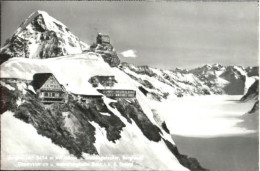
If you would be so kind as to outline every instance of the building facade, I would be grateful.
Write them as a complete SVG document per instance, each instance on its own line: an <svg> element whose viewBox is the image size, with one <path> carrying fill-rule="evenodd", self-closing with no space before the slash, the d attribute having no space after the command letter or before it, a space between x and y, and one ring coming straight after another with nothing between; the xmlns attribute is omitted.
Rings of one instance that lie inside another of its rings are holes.
<svg viewBox="0 0 260 171"><path fill-rule="evenodd" d="M136 96L136 91L132 90L111 89L98 89L99 92L103 94L107 97L112 98L135 98Z"/></svg>
<svg viewBox="0 0 260 171"><path fill-rule="evenodd" d="M61 85L52 73L38 73L33 76L32 86L33 86L35 91L36 91L37 96L43 104L62 103L64 103L65 102L67 98L67 94L64 87Z"/></svg>
<svg viewBox="0 0 260 171"><path fill-rule="evenodd" d="M80 94L76 94L72 93L73 100L77 100L79 102L89 103L96 100L101 99L102 99L102 95L92 95Z"/></svg>

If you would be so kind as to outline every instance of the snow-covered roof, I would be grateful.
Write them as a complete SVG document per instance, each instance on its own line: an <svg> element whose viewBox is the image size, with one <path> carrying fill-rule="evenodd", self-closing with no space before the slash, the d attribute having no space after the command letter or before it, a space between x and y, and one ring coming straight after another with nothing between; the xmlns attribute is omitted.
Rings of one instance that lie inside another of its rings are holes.
<svg viewBox="0 0 260 171"><path fill-rule="evenodd" d="M51 73L37 73L36 74L35 73L33 77L32 86L35 88L33 89L38 89L52 76L54 75Z"/></svg>

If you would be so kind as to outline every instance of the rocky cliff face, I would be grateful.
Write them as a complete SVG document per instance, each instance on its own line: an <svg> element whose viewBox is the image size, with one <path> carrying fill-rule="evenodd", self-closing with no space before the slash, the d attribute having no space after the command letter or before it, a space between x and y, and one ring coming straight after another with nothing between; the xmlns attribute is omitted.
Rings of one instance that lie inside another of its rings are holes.
<svg viewBox="0 0 260 171"><path fill-rule="evenodd" d="M241 101L256 100L258 100L259 96L259 80L256 80L250 87L246 93L241 99Z"/></svg>
<svg viewBox="0 0 260 171"><path fill-rule="evenodd" d="M255 113L257 116L259 112L259 100L257 100L252 108L248 113L250 114ZM257 121L257 123L258 123L258 122Z"/></svg>
<svg viewBox="0 0 260 171"><path fill-rule="evenodd" d="M11 57L37 58L50 58L70 54L76 54L82 52L81 46L86 46L80 42L79 38L73 35L67 27L57 20L53 18L43 11L37 11L33 13L23 22L10 39L7 40L5 45L0 51L1 55L7 54Z"/></svg>
<svg viewBox="0 0 260 171"><path fill-rule="evenodd" d="M245 95L241 98L241 101L256 100L258 100L259 96L259 80L256 80L249 88Z"/></svg>
<svg viewBox="0 0 260 171"><path fill-rule="evenodd" d="M246 70L246 72L249 74L247 75L251 77L252 76L258 76L259 72L259 67L247 67Z"/></svg>
<svg viewBox="0 0 260 171"><path fill-rule="evenodd" d="M257 79L249 88L245 94L240 100L241 102L245 102L250 101L254 102L254 103L251 110L250 110L241 117L242 121L241 123L238 123L238 126L240 126L244 127L248 129L256 130L258 134L259 130L259 80ZM249 68L247 68L249 74L255 76L256 74L256 70L258 70L258 68L250 68L253 70L249 70Z"/></svg>
<svg viewBox="0 0 260 171"><path fill-rule="evenodd" d="M256 80L250 87L246 93L240 100L243 102L251 100L255 101L255 102L251 110L247 112L250 114L257 115L258 117L259 109L259 80ZM257 123L256 123L258 126L258 119L257 117Z"/></svg>

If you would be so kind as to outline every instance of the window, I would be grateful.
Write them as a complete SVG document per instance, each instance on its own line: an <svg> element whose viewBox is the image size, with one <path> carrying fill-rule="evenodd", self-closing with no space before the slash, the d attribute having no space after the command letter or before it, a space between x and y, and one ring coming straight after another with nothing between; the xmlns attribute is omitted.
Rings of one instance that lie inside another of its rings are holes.
<svg viewBox="0 0 260 171"><path fill-rule="evenodd" d="M46 92L44 92L44 96L48 96L48 93Z"/></svg>

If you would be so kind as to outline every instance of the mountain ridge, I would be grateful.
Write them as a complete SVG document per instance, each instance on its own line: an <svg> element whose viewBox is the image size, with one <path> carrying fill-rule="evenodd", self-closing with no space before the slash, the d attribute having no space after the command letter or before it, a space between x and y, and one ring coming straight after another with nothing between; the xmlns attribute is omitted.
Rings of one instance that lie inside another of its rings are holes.
<svg viewBox="0 0 260 171"><path fill-rule="evenodd" d="M243 95L255 80L258 79L258 67L250 68L251 67L246 68L235 66L223 66L218 64L214 65L206 65L192 69L188 70L174 69L176 70L159 69L145 65L137 66L123 62L119 68L131 77L131 78L140 83L143 88L152 93L156 93L158 97L162 99L164 93L174 94L176 96L181 97L187 95L199 95L220 94L239 95Z"/></svg>

